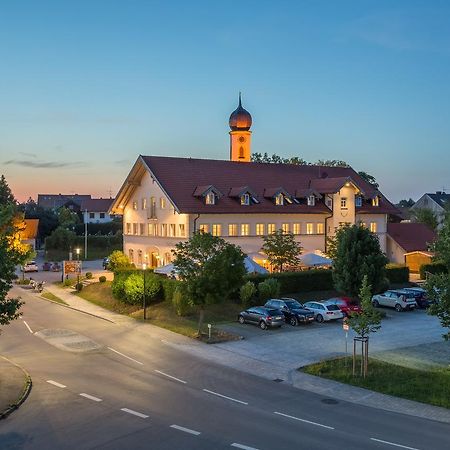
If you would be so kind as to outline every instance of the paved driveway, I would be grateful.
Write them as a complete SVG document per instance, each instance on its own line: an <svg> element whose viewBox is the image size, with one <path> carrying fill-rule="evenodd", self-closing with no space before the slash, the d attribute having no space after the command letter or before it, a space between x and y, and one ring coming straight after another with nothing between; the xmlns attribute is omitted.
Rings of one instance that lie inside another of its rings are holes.
<svg viewBox="0 0 450 450"><path fill-rule="evenodd" d="M286 324L281 329L277 329L264 331L253 325L227 324L219 328L242 335L244 340L215 344L220 347L249 358L273 363L292 369L335 356L341 356L345 354L346 335L342 327L342 320L320 324L316 323L304 326L292 327ZM382 328L370 337L370 352L383 351L433 342L441 341L442 328L437 318L429 315L423 310L399 313L393 310L385 309L387 316L382 322ZM354 333L350 330L348 334L348 352L352 352L352 340Z"/></svg>

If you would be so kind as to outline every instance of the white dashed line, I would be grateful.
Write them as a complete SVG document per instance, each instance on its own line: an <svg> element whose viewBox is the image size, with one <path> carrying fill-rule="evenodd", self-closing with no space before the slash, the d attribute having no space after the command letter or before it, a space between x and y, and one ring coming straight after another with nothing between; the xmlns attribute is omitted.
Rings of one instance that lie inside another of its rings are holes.
<svg viewBox="0 0 450 450"><path fill-rule="evenodd" d="M121 356L126 358L141 365L143 365L143 363L124 354L110 347L106 347L110 350L120 355Z"/></svg>
<svg viewBox="0 0 450 450"><path fill-rule="evenodd" d="M200 432L187 428L180 426L173 424L175 425L171 425L170 428L176 429L180 431L194 435L196 435L196 436L201 434Z"/></svg>
<svg viewBox="0 0 450 450"><path fill-rule="evenodd" d="M179 382L184 384L188 383L185 381L180 379L163 372L158 370L156 370L154 371L164 376Z"/></svg>
<svg viewBox="0 0 450 450"><path fill-rule="evenodd" d="M66 388L66 386L55 381L51 380L47 380L47 384L48 383L60 388Z"/></svg>
<svg viewBox="0 0 450 450"><path fill-rule="evenodd" d="M248 446L237 443L233 443L232 445L231 443L231 447L233 447L245 450L259 450L253 447Z"/></svg>
<svg viewBox="0 0 450 450"><path fill-rule="evenodd" d="M126 408L121 408L121 411L126 412L133 415L137 416L144 419L149 417L149 416L139 412Z"/></svg>
<svg viewBox="0 0 450 450"><path fill-rule="evenodd" d="M370 438L370 440L381 443L397 447L409 450L417 450L419 449L415 448L399 444L394 443L387 441L382 440L374 438Z"/></svg>
<svg viewBox="0 0 450 450"><path fill-rule="evenodd" d="M224 398L228 400L236 402L241 404L248 405L248 403L243 401L232 398L216 392L205 389L203 389L203 391L213 395L220 396L218 397Z"/></svg>
<svg viewBox="0 0 450 450"><path fill-rule="evenodd" d="M80 393L79 395L83 397L97 402L101 402L102 400L102 399L95 397L85 393Z"/></svg>
<svg viewBox="0 0 450 450"><path fill-rule="evenodd" d="M334 430L334 427L329 426L314 422L304 419L299 418L294 416L289 415L279 412L274 412L274 414L282 416L288 418L296 420L302 422L317 426L332 430Z"/></svg>
<svg viewBox="0 0 450 450"><path fill-rule="evenodd" d="M33 332L29 325L28 324L24 319L23 322L27 328L30 333L33 334Z"/></svg>

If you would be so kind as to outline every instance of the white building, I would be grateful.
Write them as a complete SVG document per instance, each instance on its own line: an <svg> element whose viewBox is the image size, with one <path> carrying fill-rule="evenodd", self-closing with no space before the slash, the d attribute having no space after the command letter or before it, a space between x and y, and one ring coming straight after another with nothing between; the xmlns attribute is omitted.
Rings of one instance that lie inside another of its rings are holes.
<svg viewBox="0 0 450 450"><path fill-rule="evenodd" d="M96 199L90 198L92 199L87 199L82 202L80 207L83 218L83 223L104 223L111 222L113 217L109 212L109 210L114 200L113 198L106 199L100 198Z"/></svg>

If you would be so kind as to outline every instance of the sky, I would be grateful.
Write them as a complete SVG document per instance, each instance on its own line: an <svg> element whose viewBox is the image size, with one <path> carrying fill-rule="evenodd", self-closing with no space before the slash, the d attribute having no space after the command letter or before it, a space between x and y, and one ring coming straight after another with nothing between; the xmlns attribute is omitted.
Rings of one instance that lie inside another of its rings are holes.
<svg viewBox="0 0 450 450"><path fill-rule="evenodd" d="M450 1L381 0L209 1L79 0L75 1L4 1L0 1L0 173L4 174L17 199L22 201L41 193L74 193L105 197L115 195L139 154L224 159L229 157L228 115L237 107L238 91L242 91L243 105L253 116L252 152L297 156L313 162L322 159L340 159L375 176L383 193L394 202L411 197L416 200L424 193L450 187Z"/></svg>

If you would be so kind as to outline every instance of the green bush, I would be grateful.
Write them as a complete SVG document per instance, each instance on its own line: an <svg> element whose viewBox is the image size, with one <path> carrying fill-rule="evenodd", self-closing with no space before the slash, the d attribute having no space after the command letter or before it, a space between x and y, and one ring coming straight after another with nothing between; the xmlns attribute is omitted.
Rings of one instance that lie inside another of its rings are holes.
<svg viewBox="0 0 450 450"><path fill-rule="evenodd" d="M93 277L93 276L92 272L86 272L85 276L87 280L88 279L92 279Z"/></svg>
<svg viewBox="0 0 450 450"><path fill-rule="evenodd" d="M253 304L255 296L257 289L254 283L250 281L248 281L243 285L241 286L240 291L240 297L242 304L246 307L250 306Z"/></svg>
<svg viewBox="0 0 450 450"><path fill-rule="evenodd" d="M419 270L421 279L426 279L427 277L427 273L434 274L444 274L448 273L447 267L443 263L437 262L433 262L433 263L421 265Z"/></svg>
<svg viewBox="0 0 450 450"><path fill-rule="evenodd" d="M183 291L182 286L177 286L173 293L172 300L172 304L178 316L184 316L188 315L191 310L191 306L187 295Z"/></svg>
<svg viewBox="0 0 450 450"><path fill-rule="evenodd" d="M29 285L31 280L27 278L23 279L17 279L15 282L15 284L20 285Z"/></svg>
<svg viewBox="0 0 450 450"><path fill-rule="evenodd" d="M79 293L83 288L83 284L81 282L77 282L79 283L76 283L75 288Z"/></svg>
<svg viewBox="0 0 450 450"><path fill-rule="evenodd" d="M280 293L280 284L278 280L274 278L269 278L264 281L258 284L258 288L259 300L264 303L266 301L270 298L275 298L279 297Z"/></svg>
<svg viewBox="0 0 450 450"><path fill-rule="evenodd" d="M63 286L67 287L72 286L73 282L71 279L65 279L63 283Z"/></svg>
<svg viewBox="0 0 450 450"><path fill-rule="evenodd" d="M106 282L106 276L100 276L99 278L99 282L102 283Z"/></svg>
<svg viewBox="0 0 450 450"><path fill-rule="evenodd" d="M123 252L119 250L115 250L109 255L109 259L108 268L113 271L118 271L116 270L132 268L135 266L129 261L129 259Z"/></svg>
<svg viewBox="0 0 450 450"><path fill-rule="evenodd" d="M130 304L140 304L143 302L144 282L144 275L135 273L127 277L124 283L125 301ZM145 273L145 291L147 303L156 298L161 288L160 278L151 273Z"/></svg>
<svg viewBox="0 0 450 450"><path fill-rule="evenodd" d="M405 283L409 282L409 267L404 265L396 264L387 264L385 272L387 278L391 284L396 283Z"/></svg>

